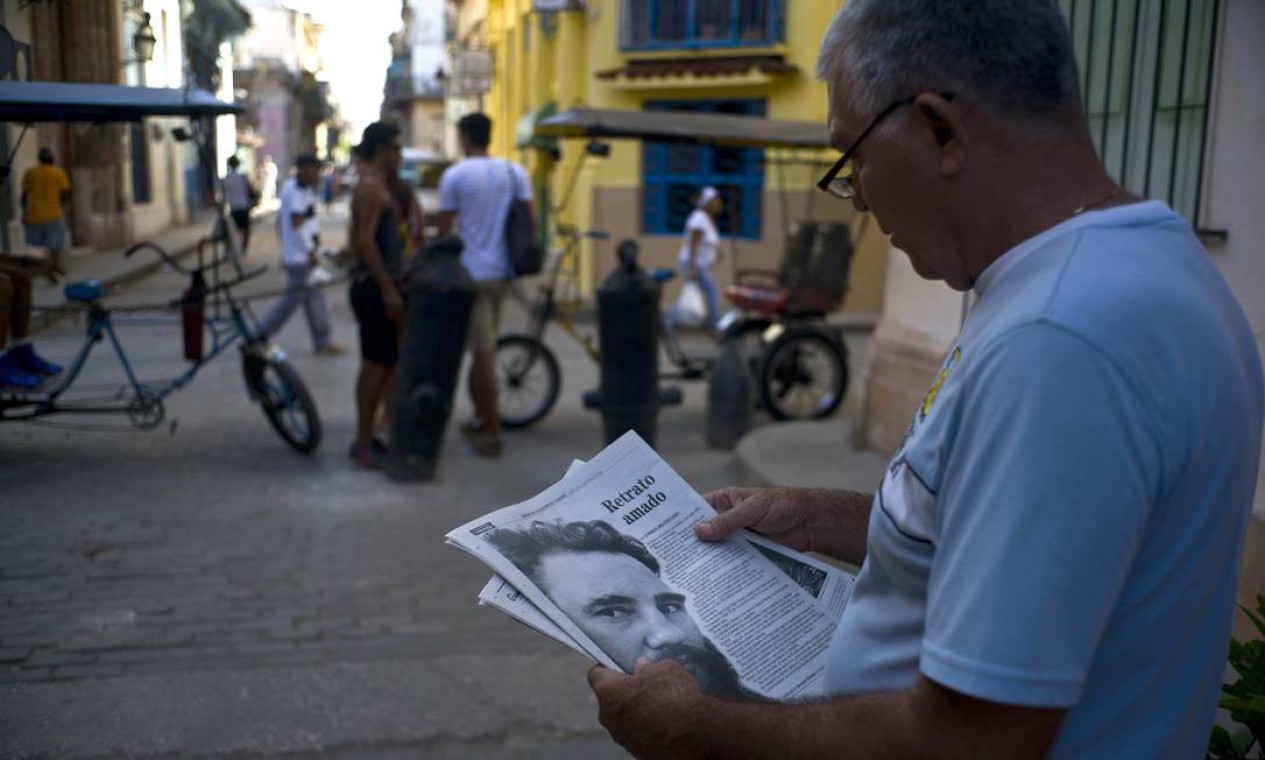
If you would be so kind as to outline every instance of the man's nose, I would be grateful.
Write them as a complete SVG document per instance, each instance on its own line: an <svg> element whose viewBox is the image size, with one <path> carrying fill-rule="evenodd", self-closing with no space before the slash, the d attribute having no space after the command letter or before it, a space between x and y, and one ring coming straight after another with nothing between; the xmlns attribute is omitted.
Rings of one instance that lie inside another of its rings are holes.
<svg viewBox="0 0 1265 760"><path fill-rule="evenodd" d="M869 208L864 199L863 193L855 175L852 180L853 184L854 194L850 199L851 203L857 211L862 213L867 212Z"/></svg>
<svg viewBox="0 0 1265 760"><path fill-rule="evenodd" d="M683 631L666 616L657 611L652 616L647 628L645 639L646 648L650 650L656 650L668 645L677 644L683 642Z"/></svg>

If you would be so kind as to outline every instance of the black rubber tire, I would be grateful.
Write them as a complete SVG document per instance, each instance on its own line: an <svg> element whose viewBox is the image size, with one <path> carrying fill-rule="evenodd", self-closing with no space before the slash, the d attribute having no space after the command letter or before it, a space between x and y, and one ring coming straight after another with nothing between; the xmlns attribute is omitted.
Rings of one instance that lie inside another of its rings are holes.
<svg viewBox="0 0 1265 760"><path fill-rule="evenodd" d="M761 403L771 416L778 420L813 419L828 417L837 409L847 391L848 369L844 347L829 334L815 330L795 330L786 332L775 340L764 354L758 373L758 381Z"/></svg>
<svg viewBox="0 0 1265 760"><path fill-rule="evenodd" d="M547 346L532 335L524 334L507 334L499 337L497 342L498 414L502 427L509 429L520 429L529 427L547 415L555 405L561 389L561 373L556 357Z"/></svg>
<svg viewBox="0 0 1265 760"><path fill-rule="evenodd" d="M322 437L322 426L317 408L306 387L295 370L285 361L270 360L258 362L253 372L249 365L244 368L247 380L251 385L267 419L283 440L296 450L305 454L313 453L319 447Z"/></svg>

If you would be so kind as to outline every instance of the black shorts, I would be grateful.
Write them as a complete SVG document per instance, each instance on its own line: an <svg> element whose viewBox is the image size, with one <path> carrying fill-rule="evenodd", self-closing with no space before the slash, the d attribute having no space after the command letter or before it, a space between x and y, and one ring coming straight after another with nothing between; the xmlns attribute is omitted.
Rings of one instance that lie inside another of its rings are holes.
<svg viewBox="0 0 1265 760"><path fill-rule="evenodd" d="M387 315L383 298L377 285L370 276L353 277L349 290L350 303L359 325L359 336L362 359L384 366L395 366L399 358L399 337L396 325Z"/></svg>
<svg viewBox="0 0 1265 760"><path fill-rule="evenodd" d="M230 215L238 229L244 231L249 229L251 220L250 209L235 209L230 211Z"/></svg>

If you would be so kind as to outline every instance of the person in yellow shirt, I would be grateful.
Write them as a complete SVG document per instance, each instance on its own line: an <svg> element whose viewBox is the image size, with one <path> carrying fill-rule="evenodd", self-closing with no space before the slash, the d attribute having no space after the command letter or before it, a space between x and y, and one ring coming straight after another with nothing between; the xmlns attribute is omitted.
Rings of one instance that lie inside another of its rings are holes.
<svg viewBox="0 0 1265 760"><path fill-rule="evenodd" d="M27 245L48 249L51 264L58 269L63 268L62 253L65 247L64 206L68 199L71 186L68 176L62 169L54 165L54 156L49 148L41 148L38 154L39 165L27 170L22 179L22 204L24 211L23 220Z"/></svg>

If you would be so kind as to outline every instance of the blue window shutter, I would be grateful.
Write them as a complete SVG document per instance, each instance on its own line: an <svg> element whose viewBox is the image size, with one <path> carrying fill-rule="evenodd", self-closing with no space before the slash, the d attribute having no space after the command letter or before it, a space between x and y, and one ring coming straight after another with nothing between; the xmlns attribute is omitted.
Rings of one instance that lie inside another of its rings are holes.
<svg viewBox="0 0 1265 760"><path fill-rule="evenodd" d="M713 185L720 191L727 208L718 222L722 236L758 240L762 235L764 171L762 149L740 149L644 142L642 152L642 234L680 235L692 207L687 200L705 186ZM704 112L763 116L766 112L766 102L759 99L740 100L708 100L646 101L644 110Z"/></svg>

